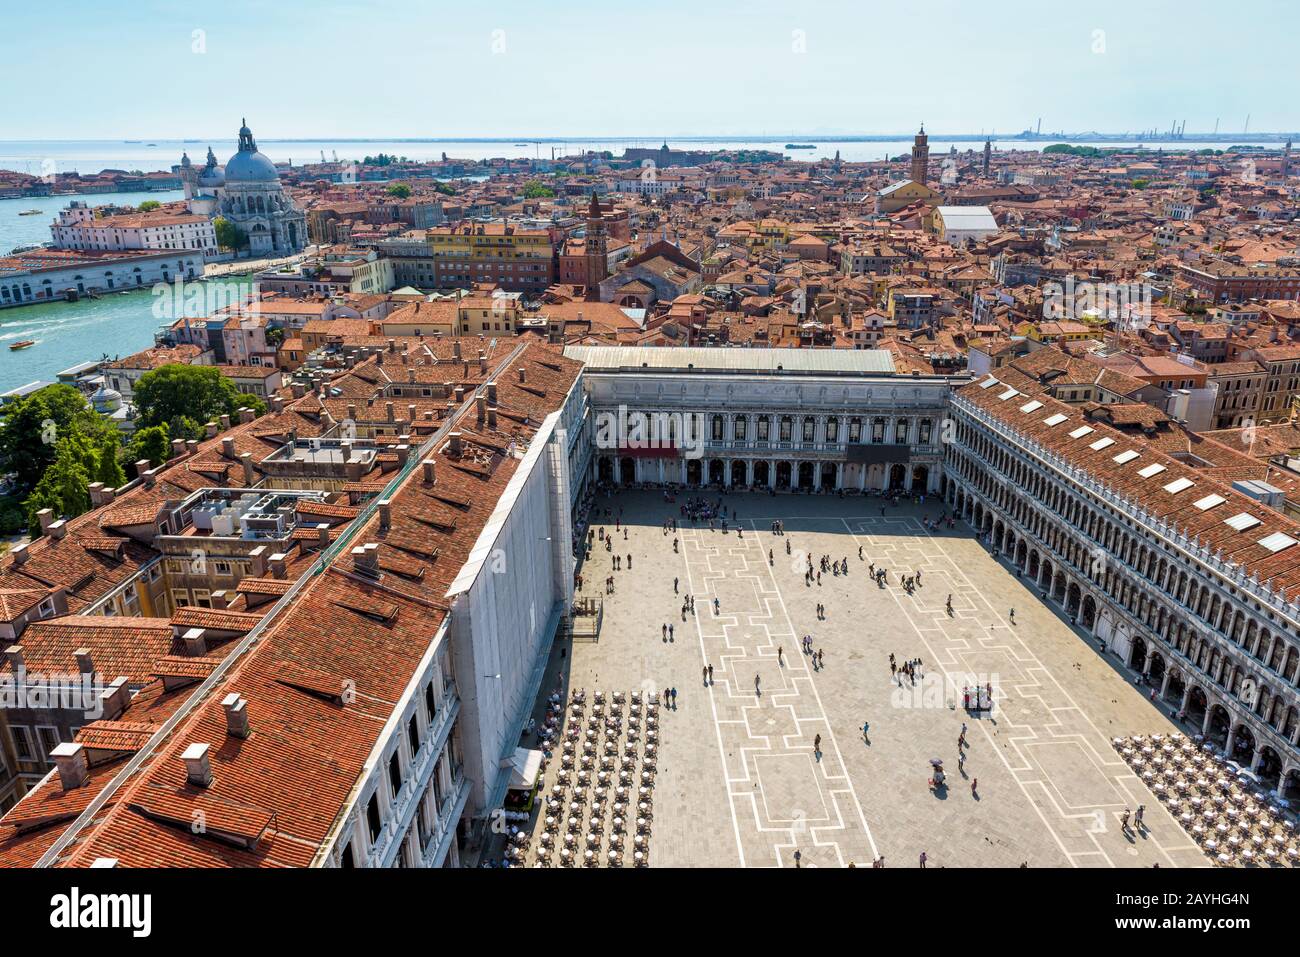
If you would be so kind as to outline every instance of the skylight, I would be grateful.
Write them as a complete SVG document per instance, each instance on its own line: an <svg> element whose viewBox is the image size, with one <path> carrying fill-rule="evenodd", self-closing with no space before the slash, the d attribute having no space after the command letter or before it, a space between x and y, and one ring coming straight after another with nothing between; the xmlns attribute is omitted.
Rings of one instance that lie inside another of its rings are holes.
<svg viewBox="0 0 1300 957"><path fill-rule="evenodd" d="M1271 552L1276 553L1296 544L1297 540L1281 532L1276 532L1260 540L1257 542Z"/></svg>
<svg viewBox="0 0 1300 957"><path fill-rule="evenodd" d="M1101 450L1115 444L1115 440L1109 437L1104 437L1090 444L1089 448L1095 450Z"/></svg>
<svg viewBox="0 0 1300 957"><path fill-rule="evenodd" d="M1196 508L1203 511L1213 508L1225 502L1226 498L1217 494L1211 494L1200 499L1194 503Z"/></svg>
<svg viewBox="0 0 1300 957"><path fill-rule="evenodd" d="M1008 388L1007 390L999 395L999 399L1005 401L1020 394L1015 388Z"/></svg>
<svg viewBox="0 0 1300 957"><path fill-rule="evenodd" d="M1114 461L1120 464L1125 464L1133 459L1138 458L1140 453L1133 450L1128 450L1113 457L1113 461Z"/></svg>
<svg viewBox="0 0 1300 957"><path fill-rule="evenodd" d="M1043 407L1042 401L1034 400L1020 407L1020 411L1024 413L1031 413Z"/></svg>
<svg viewBox="0 0 1300 957"><path fill-rule="evenodd" d="M1139 470L1138 475L1144 478L1150 478L1166 470L1166 466L1158 463L1154 463Z"/></svg>
<svg viewBox="0 0 1300 957"><path fill-rule="evenodd" d="M1178 478L1163 487L1165 491L1171 494L1176 494L1196 484L1192 480L1185 478Z"/></svg>
<svg viewBox="0 0 1300 957"><path fill-rule="evenodd" d="M1070 437L1077 439L1087 435L1095 431L1092 427L1086 426L1082 426L1069 433Z"/></svg>
<svg viewBox="0 0 1300 957"><path fill-rule="evenodd" d="M989 378L979 384L979 388L983 389L987 389L994 385L999 384L999 380L991 376Z"/></svg>
<svg viewBox="0 0 1300 957"><path fill-rule="evenodd" d="M1243 512L1235 515L1225 520L1225 523L1235 530L1240 532L1261 524L1261 520L1247 513Z"/></svg>
<svg viewBox="0 0 1300 957"><path fill-rule="evenodd" d="M1044 420L1044 424L1055 427L1068 419L1068 415L1057 413Z"/></svg>

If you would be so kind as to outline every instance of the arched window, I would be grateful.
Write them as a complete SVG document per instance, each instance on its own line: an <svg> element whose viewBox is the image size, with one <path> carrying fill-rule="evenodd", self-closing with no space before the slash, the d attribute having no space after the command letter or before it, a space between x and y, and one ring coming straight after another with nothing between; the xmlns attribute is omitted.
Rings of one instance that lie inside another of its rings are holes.
<svg viewBox="0 0 1300 957"><path fill-rule="evenodd" d="M832 416L827 418L826 427L826 441L831 443L838 442L838 420L836 416Z"/></svg>
<svg viewBox="0 0 1300 957"><path fill-rule="evenodd" d="M722 441L724 436L724 420L722 415L715 415L712 417L711 430L711 437L713 441Z"/></svg>
<svg viewBox="0 0 1300 957"><path fill-rule="evenodd" d="M811 443L815 441L815 419L810 416L805 416L802 420L802 442L807 443Z"/></svg>
<svg viewBox="0 0 1300 957"><path fill-rule="evenodd" d="M787 442L791 441L792 431L792 418L789 416L783 416L780 421L779 430L779 441L783 442Z"/></svg>

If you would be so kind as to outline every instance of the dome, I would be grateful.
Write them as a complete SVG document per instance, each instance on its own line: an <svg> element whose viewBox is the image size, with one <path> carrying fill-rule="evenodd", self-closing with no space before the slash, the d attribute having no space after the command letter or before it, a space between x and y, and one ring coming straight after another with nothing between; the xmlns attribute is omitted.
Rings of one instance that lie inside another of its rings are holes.
<svg viewBox="0 0 1300 957"><path fill-rule="evenodd" d="M271 160L257 150L256 143L245 121L239 132L239 150L224 167L224 176L226 183L278 183L279 179L277 170Z"/></svg>
<svg viewBox="0 0 1300 957"><path fill-rule="evenodd" d="M99 389L91 396L91 402L96 411L103 413L107 413L117 410L122 405L122 397L121 393L102 384Z"/></svg>
<svg viewBox="0 0 1300 957"><path fill-rule="evenodd" d="M274 183L279 181L278 172L270 159L260 152L240 150L224 166L224 180L228 183Z"/></svg>

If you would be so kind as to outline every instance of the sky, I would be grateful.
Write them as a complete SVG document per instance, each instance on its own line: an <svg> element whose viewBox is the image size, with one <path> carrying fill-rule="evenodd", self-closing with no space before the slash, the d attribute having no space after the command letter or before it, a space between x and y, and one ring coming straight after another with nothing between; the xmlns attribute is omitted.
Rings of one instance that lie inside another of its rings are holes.
<svg viewBox="0 0 1300 957"><path fill-rule="evenodd" d="M1242 131L1286 131L1300 129L1300 58L1292 47L1300 29L1300 4L1292 0L1093 0L1086 4L1039 0L801 0L526 0L45 0L7 5L0 43L1 139L13 140L226 138L244 115L261 138L642 137L910 133L923 121L930 133L1014 133L1042 122L1043 132L1135 132L1186 120L1186 132Z"/></svg>

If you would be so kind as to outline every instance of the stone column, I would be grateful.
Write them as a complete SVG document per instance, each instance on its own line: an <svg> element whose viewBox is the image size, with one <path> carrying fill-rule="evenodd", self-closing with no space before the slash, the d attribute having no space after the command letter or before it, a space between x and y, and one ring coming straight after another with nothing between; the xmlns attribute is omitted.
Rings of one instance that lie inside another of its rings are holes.
<svg viewBox="0 0 1300 957"><path fill-rule="evenodd" d="M622 484L621 465L621 458L616 455L613 459L613 472L615 485Z"/></svg>
<svg viewBox="0 0 1300 957"><path fill-rule="evenodd" d="M723 460L724 481L723 483L725 488L730 488L732 484L732 477L731 460Z"/></svg>
<svg viewBox="0 0 1300 957"><path fill-rule="evenodd" d="M1230 760L1233 753L1233 748L1237 733L1240 727L1240 723L1232 723L1225 744L1224 753Z"/></svg>
<svg viewBox="0 0 1300 957"><path fill-rule="evenodd" d="M1207 736L1211 723L1213 706L1207 695L1207 701L1206 712L1201 731L1202 736Z"/></svg>
<svg viewBox="0 0 1300 957"><path fill-rule="evenodd" d="M1279 779L1278 785L1274 793L1277 798L1281 799L1285 797L1285 793L1290 766L1286 763L1283 763Z"/></svg>
<svg viewBox="0 0 1300 957"><path fill-rule="evenodd" d="M844 465L843 461L836 464L835 487L837 490L843 488L844 484L844 475L843 477Z"/></svg>
<svg viewBox="0 0 1300 957"><path fill-rule="evenodd" d="M1160 700L1163 702L1165 698L1170 681L1172 672L1167 666L1163 676L1163 677L1159 695Z"/></svg>
<svg viewBox="0 0 1300 957"><path fill-rule="evenodd" d="M821 473L820 462L813 462L814 472L813 491L821 491Z"/></svg>
<svg viewBox="0 0 1300 957"><path fill-rule="evenodd" d="M1190 699L1190 693L1192 689L1190 683L1186 683L1179 710L1185 713L1188 707Z"/></svg>
<svg viewBox="0 0 1300 957"><path fill-rule="evenodd" d="M774 489L776 486L776 460L769 460L769 476L768 487Z"/></svg>
<svg viewBox="0 0 1300 957"><path fill-rule="evenodd" d="M1263 758L1263 746L1257 746L1253 754L1250 769L1253 772L1257 772Z"/></svg>

